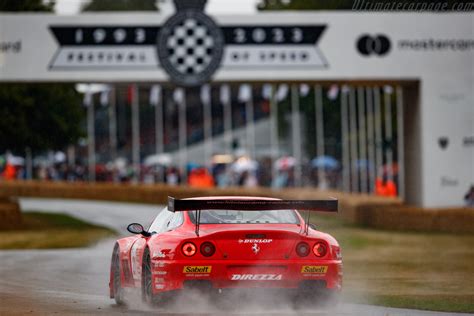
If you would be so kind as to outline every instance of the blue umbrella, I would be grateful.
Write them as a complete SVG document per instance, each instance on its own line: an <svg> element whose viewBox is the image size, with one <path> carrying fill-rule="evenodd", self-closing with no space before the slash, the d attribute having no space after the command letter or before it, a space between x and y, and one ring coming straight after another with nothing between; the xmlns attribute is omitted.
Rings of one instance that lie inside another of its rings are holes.
<svg viewBox="0 0 474 316"><path fill-rule="evenodd" d="M193 162L188 162L186 165L186 170L189 172L194 169L201 167L201 165L197 163Z"/></svg>
<svg viewBox="0 0 474 316"><path fill-rule="evenodd" d="M367 169L371 167L372 166L372 162L366 159L360 159L353 162L354 166L358 169Z"/></svg>
<svg viewBox="0 0 474 316"><path fill-rule="evenodd" d="M319 156L315 158L311 161L311 166L314 168L335 169L337 169L340 165L338 161L334 158L330 156L322 155L324 156Z"/></svg>

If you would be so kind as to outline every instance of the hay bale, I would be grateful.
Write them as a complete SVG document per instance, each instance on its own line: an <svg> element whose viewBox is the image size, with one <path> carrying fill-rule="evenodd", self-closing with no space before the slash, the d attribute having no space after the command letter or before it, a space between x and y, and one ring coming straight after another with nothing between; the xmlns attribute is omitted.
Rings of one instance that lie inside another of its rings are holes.
<svg viewBox="0 0 474 316"><path fill-rule="evenodd" d="M273 197L287 199L315 199L333 196L339 199L339 211L337 215L349 221L363 226L384 229L470 233L474 233L474 210L466 208L442 209L438 210L415 207L403 205L399 199L379 197L362 194L354 194L332 191L321 191L315 188L294 188L275 190L268 188L245 188L237 187L204 189L181 186L169 186L164 184L146 185L140 185L105 183L82 183L23 181L10 181L0 183L0 203L10 203L9 197L34 197L76 199L84 199L155 204L166 204L169 195L178 198L205 196L231 196L240 195Z"/></svg>
<svg viewBox="0 0 474 316"><path fill-rule="evenodd" d="M18 202L12 201L0 201L0 230L5 229L10 229L19 228L22 223L22 216L20 208Z"/></svg>
<svg viewBox="0 0 474 316"><path fill-rule="evenodd" d="M456 208L434 209L429 209L418 207L402 205L359 205L357 210L356 223L366 227L406 231L442 232L457 233L474 233L474 209L470 208Z"/></svg>

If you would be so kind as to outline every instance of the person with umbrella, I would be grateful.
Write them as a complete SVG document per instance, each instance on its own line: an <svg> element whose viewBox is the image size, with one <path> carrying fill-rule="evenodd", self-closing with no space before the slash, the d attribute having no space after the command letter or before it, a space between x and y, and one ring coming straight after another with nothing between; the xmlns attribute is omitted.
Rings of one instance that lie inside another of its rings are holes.
<svg viewBox="0 0 474 316"><path fill-rule="evenodd" d="M311 162L311 167L314 168L316 174L313 175L314 181L319 188L324 190L330 187L336 187L338 180L339 176L338 171L340 167L340 162L333 157L327 155L323 155L314 158Z"/></svg>
<svg viewBox="0 0 474 316"><path fill-rule="evenodd" d="M276 171L276 176L272 183L272 187L277 188L289 187L294 185L294 169L296 162L296 158L289 156L283 156L275 161L273 166Z"/></svg>
<svg viewBox="0 0 474 316"><path fill-rule="evenodd" d="M241 186L252 187L257 186L258 182L255 174L258 167L258 163L246 156L241 156L232 164L231 168L232 172L236 175L237 179L237 185Z"/></svg>

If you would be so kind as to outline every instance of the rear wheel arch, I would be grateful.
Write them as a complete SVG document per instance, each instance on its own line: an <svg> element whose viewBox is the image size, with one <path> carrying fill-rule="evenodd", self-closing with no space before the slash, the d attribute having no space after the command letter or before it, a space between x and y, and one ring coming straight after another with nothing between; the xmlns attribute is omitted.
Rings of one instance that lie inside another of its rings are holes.
<svg viewBox="0 0 474 316"><path fill-rule="evenodd" d="M142 300L148 303L152 303L151 301L153 289L152 288L153 284L152 284L151 261L150 248L149 250L148 244L144 249L143 253L142 262L141 286ZM149 283L147 282L151 282L151 284Z"/></svg>
<svg viewBox="0 0 474 316"><path fill-rule="evenodd" d="M109 285L110 289L110 297L115 299L116 303L120 305L124 304L124 294L122 286L122 282L123 272L121 267L120 252L120 247L119 243L116 243L113 250L112 254L110 274L110 281Z"/></svg>
<svg viewBox="0 0 474 316"><path fill-rule="evenodd" d="M115 262L117 259L117 252L119 252L119 247L118 243L115 243L112 253L111 257L110 266L109 285L110 294L110 298L114 298L114 266Z"/></svg>
<svg viewBox="0 0 474 316"><path fill-rule="evenodd" d="M147 245L143 252L142 267L142 274L141 287L142 297L143 301L147 303L152 306L160 306L165 307L171 300L172 298L169 294L171 293L154 293L153 275L152 271L153 267L152 262L151 250Z"/></svg>

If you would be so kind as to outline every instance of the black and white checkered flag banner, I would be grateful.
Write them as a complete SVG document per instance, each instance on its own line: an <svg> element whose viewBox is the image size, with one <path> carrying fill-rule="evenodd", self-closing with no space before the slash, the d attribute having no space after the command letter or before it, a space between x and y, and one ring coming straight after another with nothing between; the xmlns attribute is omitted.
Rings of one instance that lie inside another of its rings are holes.
<svg viewBox="0 0 474 316"><path fill-rule="evenodd" d="M181 3L183 10L170 17L164 24L155 26L145 25L54 25L49 27L60 47L50 63L50 70L89 70L93 69L124 70L148 70L161 67L176 84L186 86L197 86L210 81L217 69L242 70L252 69L265 71L291 68L307 70L327 67L327 63L317 44L327 26L319 24L309 25L284 24L266 25L225 25L219 26L197 6L190 2L186 4Z"/></svg>

